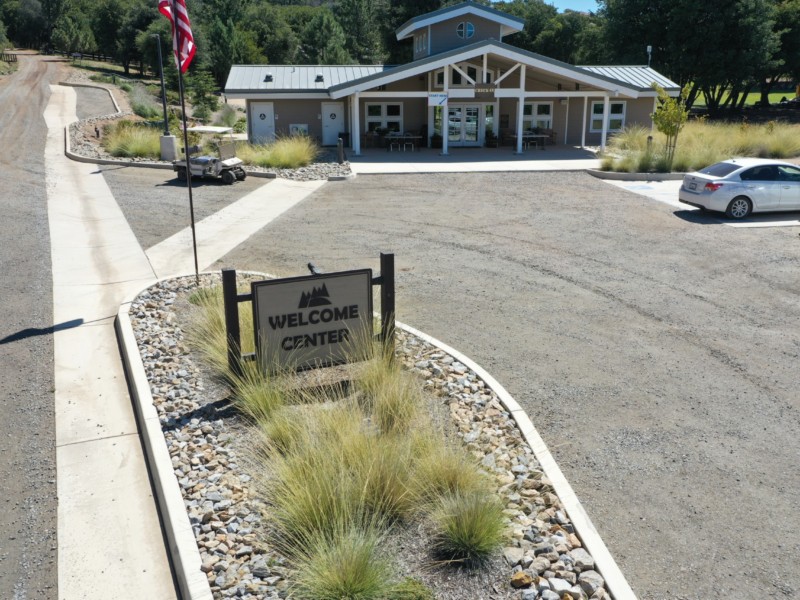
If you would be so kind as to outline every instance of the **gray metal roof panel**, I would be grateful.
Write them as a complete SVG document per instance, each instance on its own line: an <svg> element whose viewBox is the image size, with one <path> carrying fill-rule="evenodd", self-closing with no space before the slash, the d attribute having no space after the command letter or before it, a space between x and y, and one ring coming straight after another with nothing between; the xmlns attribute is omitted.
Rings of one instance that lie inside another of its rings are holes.
<svg viewBox="0 0 800 600"><path fill-rule="evenodd" d="M649 67L645 66L581 66L580 68L605 77L629 84L642 90L651 88L653 83L656 83L668 91L680 90L680 86L668 78Z"/></svg>
<svg viewBox="0 0 800 600"><path fill-rule="evenodd" d="M345 84L351 81L382 72L390 67L383 65L233 65L224 88L227 93L278 92L294 92L313 91L326 92L332 86ZM272 82L264 81L268 74L272 75ZM316 81L318 75L322 75L322 82Z"/></svg>

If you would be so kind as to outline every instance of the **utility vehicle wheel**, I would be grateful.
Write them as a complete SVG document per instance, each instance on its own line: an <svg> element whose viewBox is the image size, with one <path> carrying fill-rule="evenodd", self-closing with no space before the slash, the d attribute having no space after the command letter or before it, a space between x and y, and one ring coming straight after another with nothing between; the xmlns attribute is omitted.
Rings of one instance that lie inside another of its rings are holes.
<svg viewBox="0 0 800 600"><path fill-rule="evenodd" d="M187 172L185 168L179 168L177 171L177 177L178 179L183 181L187 179Z"/></svg>
<svg viewBox="0 0 800 600"><path fill-rule="evenodd" d="M221 174L222 180L224 183L229 185L234 183L236 180L236 176L232 170L226 170Z"/></svg>
<svg viewBox="0 0 800 600"><path fill-rule="evenodd" d="M236 176L239 181L243 181L245 180L247 176L246 172L242 169L238 169L236 172Z"/></svg>
<svg viewBox="0 0 800 600"><path fill-rule="evenodd" d="M738 220L743 219L750 215L752 208L751 200L744 196L736 196L729 204L725 213L727 217Z"/></svg>

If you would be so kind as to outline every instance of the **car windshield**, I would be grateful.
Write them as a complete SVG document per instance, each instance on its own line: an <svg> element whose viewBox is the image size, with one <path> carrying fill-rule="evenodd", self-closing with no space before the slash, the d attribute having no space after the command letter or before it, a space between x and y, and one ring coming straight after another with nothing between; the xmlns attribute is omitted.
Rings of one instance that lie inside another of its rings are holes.
<svg viewBox="0 0 800 600"><path fill-rule="evenodd" d="M699 173L700 173L714 177L724 177L736 170L740 169L741 166L734 163L726 162L720 162L700 170Z"/></svg>

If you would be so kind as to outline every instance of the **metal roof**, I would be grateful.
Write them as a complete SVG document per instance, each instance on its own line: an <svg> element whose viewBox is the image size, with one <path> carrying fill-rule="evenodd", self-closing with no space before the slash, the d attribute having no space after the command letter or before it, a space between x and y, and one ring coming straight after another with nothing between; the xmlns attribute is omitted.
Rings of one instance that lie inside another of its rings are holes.
<svg viewBox="0 0 800 600"><path fill-rule="evenodd" d="M380 85L409 76L426 69L435 69L451 62L456 62L488 52L492 52L531 65L536 65L540 68L565 77L604 89L611 90L616 87L629 89L634 97L640 92L652 92L651 79L644 85L632 84L628 81L615 78L602 73L597 73L590 70L599 67L577 67L567 63L490 39L457 48L367 76L362 79L330 87L331 97L335 99L356 91L367 89L367 84ZM677 88L675 84L651 69L647 70L657 76L657 80L668 82ZM643 67L627 67L635 70Z"/></svg>
<svg viewBox="0 0 800 600"><path fill-rule="evenodd" d="M397 39L401 40L411 35L421 27L446 20L450 18L467 14L475 14L499 23L505 27L503 34L506 35L523 30L526 20L472 1L467 1L459 4L442 8L410 19L396 30Z"/></svg>
<svg viewBox="0 0 800 600"><path fill-rule="evenodd" d="M604 77L626 83L641 90L651 88L653 83L656 83L667 91L675 91L680 89L679 85L651 68L646 66L581 66L580 68Z"/></svg>
<svg viewBox="0 0 800 600"><path fill-rule="evenodd" d="M276 92L318 92L327 94L329 87L343 84L382 72L393 67L384 65L233 65L225 86L225 92L230 94L241 93Z"/></svg>

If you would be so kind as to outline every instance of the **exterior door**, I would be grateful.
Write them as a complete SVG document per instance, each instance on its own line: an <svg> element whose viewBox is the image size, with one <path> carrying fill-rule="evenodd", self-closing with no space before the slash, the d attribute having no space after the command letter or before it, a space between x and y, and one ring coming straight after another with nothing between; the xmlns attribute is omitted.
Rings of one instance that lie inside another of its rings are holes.
<svg viewBox="0 0 800 600"><path fill-rule="evenodd" d="M452 146L480 146L480 105L453 104L448 106L448 144Z"/></svg>
<svg viewBox="0 0 800 600"><path fill-rule="evenodd" d="M337 145L340 134L345 132L344 113L344 104L340 102L338 103L322 103L321 109L322 111L322 122L323 128L322 145L329 146Z"/></svg>
<svg viewBox="0 0 800 600"><path fill-rule="evenodd" d="M269 102L250 102L251 141L258 144L270 142L275 138L275 124L273 103Z"/></svg>
<svg viewBox="0 0 800 600"><path fill-rule="evenodd" d="M740 177L743 185L754 204L755 208L762 210L771 210L778 209L781 205L781 183L778 179L778 174L777 167L773 165L763 165L754 167L742 173Z"/></svg>

